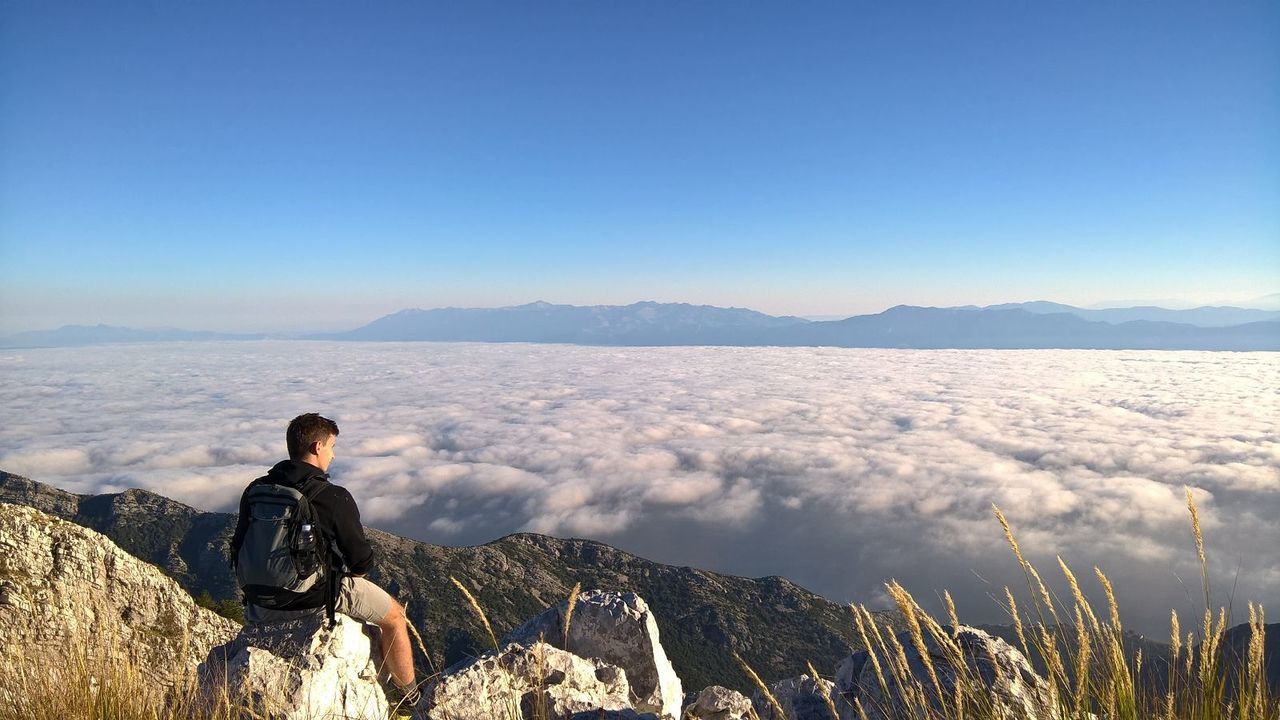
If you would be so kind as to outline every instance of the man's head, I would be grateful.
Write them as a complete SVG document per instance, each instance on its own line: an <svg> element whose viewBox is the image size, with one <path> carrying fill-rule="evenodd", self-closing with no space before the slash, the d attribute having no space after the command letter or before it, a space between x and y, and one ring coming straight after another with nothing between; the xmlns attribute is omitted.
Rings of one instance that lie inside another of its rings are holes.
<svg viewBox="0 0 1280 720"><path fill-rule="evenodd" d="M333 446L339 430L335 422L316 413L307 413L294 418L289 424L286 435L288 450L291 459L309 463L327 472L334 456Z"/></svg>

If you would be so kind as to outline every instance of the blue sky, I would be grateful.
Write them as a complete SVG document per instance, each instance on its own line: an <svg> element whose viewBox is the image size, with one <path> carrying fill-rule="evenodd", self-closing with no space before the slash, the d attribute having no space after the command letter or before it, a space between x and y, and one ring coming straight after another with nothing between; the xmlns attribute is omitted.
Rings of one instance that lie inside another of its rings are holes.
<svg viewBox="0 0 1280 720"><path fill-rule="evenodd" d="M1280 6L1273 2L979 3L412 3L0 2L0 332L94 322L203 329L300 330L350 327L403 307L513 304L536 299L581 304L661 300L745 306L777 314L835 315L877 311L894 304L977 304L1042 298L1083 305L1117 299L1236 301L1280 291Z"/></svg>

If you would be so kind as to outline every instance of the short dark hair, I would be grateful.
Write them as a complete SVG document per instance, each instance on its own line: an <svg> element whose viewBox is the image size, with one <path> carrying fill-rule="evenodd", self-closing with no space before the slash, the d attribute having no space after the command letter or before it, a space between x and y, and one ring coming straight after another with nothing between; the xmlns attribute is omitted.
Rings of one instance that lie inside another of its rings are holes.
<svg viewBox="0 0 1280 720"><path fill-rule="evenodd" d="M311 443L322 442L331 436L338 436L339 428L335 422L316 413L307 413L296 417L290 422L286 434L288 452L291 459L298 460L310 453Z"/></svg>

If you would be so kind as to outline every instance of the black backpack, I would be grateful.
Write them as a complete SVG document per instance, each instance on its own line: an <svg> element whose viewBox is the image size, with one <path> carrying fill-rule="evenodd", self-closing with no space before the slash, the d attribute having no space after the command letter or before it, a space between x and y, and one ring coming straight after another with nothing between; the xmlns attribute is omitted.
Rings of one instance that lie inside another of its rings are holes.
<svg viewBox="0 0 1280 720"><path fill-rule="evenodd" d="M289 486L257 481L246 490L244 504L248 517L247 528L239 547L234 549L233 565L246 602L264 608L278 610L298 610L325 607L331 624L334 618L334 609L340 572L334 561L331 540L319 522L313 501L327 484L313 480L301 490Z"/></svg>

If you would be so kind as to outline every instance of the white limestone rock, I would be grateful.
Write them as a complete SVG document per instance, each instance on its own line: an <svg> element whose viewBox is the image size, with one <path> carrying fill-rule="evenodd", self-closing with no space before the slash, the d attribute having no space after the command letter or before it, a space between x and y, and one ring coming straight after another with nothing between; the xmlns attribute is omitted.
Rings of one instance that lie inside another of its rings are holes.
<svg viewBox="0 0 1280 720"><path fill-rule="evenodd" d="M569 720L577 716L594 717L593 713L631 710L630 689L626 674L622 669L599 660L582 658L544 643L535 643L528 647L512 643L502 649L451 667L425 689L419 709L431 720L465 720L485 718L545 718L549 720Z"/></svg>
<svg viewBox="0 0 1280 720"><path fill-rule="evenodd" d="M651 712L670 718L679 718L683 697L681 683L660 642L657 624L646 602L638 594L591 590L579 594L571 619L566 650L582 657L595 658L624 669L633 694L633 708L640 712ZM504 641L528 645L541 639L556 646L564 645L564 617L567 607L566 600L508 633Z"/></svg>
<svg viewBox="0 0 1280 720"><path fill-rule="evenodd" d="M770 692L785 712L785 717L778 717L777 712L760 691L754 693L751 702L761 720L834 720L819 685L834 699L834 683L821 678L810 678L807 674L779 681L769 686Z"/></svg>
<svg viewBox="0 0 1280 720"><path fill-rule="evenodd" d="M209 649L232 638L240 627L234 622L196 605L190 594L154 566L133 557L100 533L25 506L0 503L0 639L0 663L33 662L65 666L71 655L87 655L90 662L127 663L157 685L169 688L193 671Z"/></svg>
<svg viewBox="0 0 1280 720"><path fill-rule="evenodd" d="M306 619L246 627L232 642L212 650L200 669L203 690L212 697L226 691L228 697L248 699L262 716L277 720L307 720L318 717L339 717L352 719L385 720L388 710L386 699L378 680L376 641L377 629L340 614L333 628L329 628L322 612Z"/></svg>
<svg viewBox="0 0 1280 720"><path fill-rule="evenodd" d="M745 720L750 717L753 702L737 691L716 685L708 687L699 692L693 700L683 708L681 720Z"/></svg>
<svg viewBox="0 0 1280 720"><path fill-rule="evenodd" d="M1052 705L1047 682L1037 674L1024 656L1003 640L976 628L960 626L956 639L962 649L969 674L980 679L988 689L988 696L999 699L996 715L1007 720L1033 720L1051 715ZM858 720L858 714L852 704L855 698L860 700L869 720L888 720L899 715L900 698L898 687L882 657L881 664L889 690L889 697L885 696L866 651L859 651L843 661L837 670L836 681L837 707L843 720ZM951 696L958 675L957 670L932 637L926 635L926 648L944 694ZM902 633L897 638L904 648L910 672L925 688L936 711L941 709L925 666L908 633Z"/></svg>

